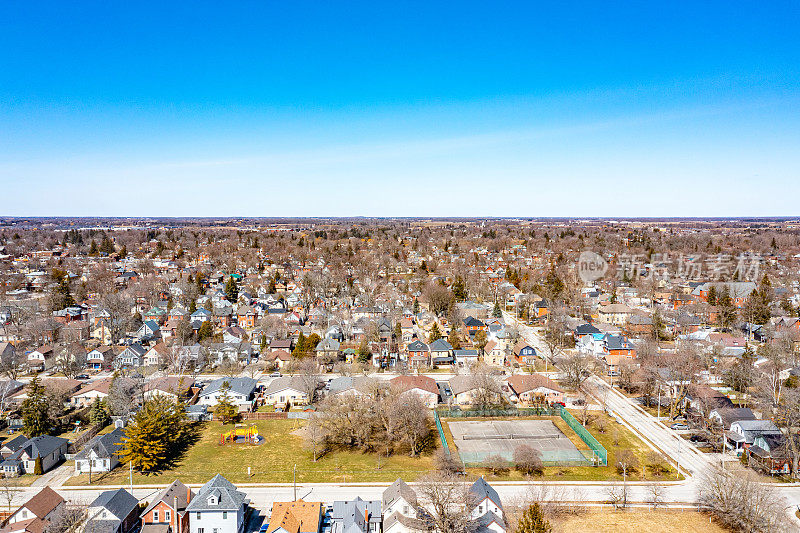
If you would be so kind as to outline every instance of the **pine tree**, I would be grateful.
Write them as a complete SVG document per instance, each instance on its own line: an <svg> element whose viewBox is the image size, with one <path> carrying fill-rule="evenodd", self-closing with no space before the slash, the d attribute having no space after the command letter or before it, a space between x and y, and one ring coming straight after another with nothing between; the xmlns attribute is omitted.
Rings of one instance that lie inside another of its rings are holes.
<svg viewBox="0 0 800 533"><path fill-rule="evenodd" d="M225 287L225 291L226 299L230 302L236 302L238 299L238 295L239 291L237 283L234 277L230 276L227 282Z"/></svg>
<svg viewBox="0 0 800 533"><path fill-rule="evenodd" d="M715 286L712 285L709 289L707 296L707 300L708 304L712 306L716 306L717 302L717 292Z"/></svg>
<svg viewBox="0 0 800 533"><path fill-rule="evenodd" d="M298 340L292 352L292 356L296 358L301 358L306 356L307 354L306 342L306 338L302 330L299 335Z"/></svg>
<svg viewBox="0 0 800 533"><path fill-rule="evenodd" d="M448 336L448 341L452 348L457 350L462 348L461 341L460 337L456 328L452 328Z"/></svg>
<svg viewBox="0 0 800 533"><path fill-rule="evenodd" d="M526 508L518 523L516 530L517 533L550 533L552 529L551 525L546 519L542 510L538 503L534 503Z"/></svg>
<svg viewBox="0 0 800 533"><path fill-rule="evenodd" d="M415 297L412 311L414 315L415 315L419 314L420 310L419 300L416 298Z"/></svg>
<svg viewBox="0 0 800 533"><path fill-rule="evenodd" d="M203 321L203 322L198 330L198 342L213 337L213 327L211 324L210 320Z"/></svg>
<svg viewBox="0 0 800 533"><path fill-rule="evenodd" d="M96 399L92 404L89 415L90 422L94 425L100 425L105 426L108 422L109 418L106 406L104 400Z"/></svg>
<svg viewBox="0 0 800 533"><path fill-rule="evenodd" d="M90 245L89 254L90 256L94 256L98 255L98 247L96 242L93 238Z"/></svg>
<svg viewBox="0 0 800 533"><path fill-rule="evenodd" d="M492 312L493 317L498 318L502 317L502 312L500 307L499 302L495 302L493 313Z"/></svg>
<svg viewBox="0 0 800 533"><path fill-rule="evenodd" d="M49 415L49 404L44 387L42 386L38 376L34 376L29 385L28 392L28 398L24 400L21 406L23 425L22 432L31 438L47 434L53 425Z"/></svg>
<svg viewBox="0 0 800 533"><path fill-rule="evenodd" d="M185 410L183 405L175 402L165 396L157 396L145 402L140 411L135 414L132 423L126 428L122 441L122 448L120 454L124 463L130 462L139 472L150 472L162 466L169 459L169 454L179 448L177 444L185 438Z"/></svg>
<svg viewBox="0 0 800 533"><path fill-rule="evenodd" d="M468 297L466 285L462 277L457 275L453 284L452 289L453 295L457 301L465 301Z"/></svg>
<svg viewBox="0 0 800 533"><path fill-rule="evenodd" d="M119 259L123 259L127 257L127 249L126 245L123 245L120 250L118 255L119 257Z"/></svg>
<svg viewBox="0 0 800 533"><path fill-rule="evenodd" d="M34 469L33 474L36 475L43 475L44 472L43 469L42 459L40 455L37 455L35 459L34 465Z"/></svg>
<svg viewBox="0 0 800 533"><path fill-rule="evenodd" d="M220 420L224 424L235 422L238 418L238 409L232 402L229 395L230 385L228 381L224 381L220 389L221 393L217 400L217 404L214 410L214 416Z"/></svg>
<svg viewBox="0 0 800 533"><path fill-rule="evenodd" d="M438 339L440 339L442 336L438 326L438 323L434 322L433 326L431 329L429 336L429 343L431 343Z"/></svg>

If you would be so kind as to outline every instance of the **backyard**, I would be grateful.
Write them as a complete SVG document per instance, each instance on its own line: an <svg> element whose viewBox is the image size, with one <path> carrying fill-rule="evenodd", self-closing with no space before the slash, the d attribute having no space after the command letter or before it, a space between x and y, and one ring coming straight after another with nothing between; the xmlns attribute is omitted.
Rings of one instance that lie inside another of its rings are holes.
<svg viewBox="0 0 800 533"><path fill-rule="evenodd" d="M399 477L409 480L414 480L432 469L432 462L430 454L419 457L411 457L407 455L394 455L387 459L376 454L346 451L337 451L328 453L314 463L311 452L304 447L302 439L295 431L304 426L305 421L290 419L273 419L254 422L264 440L261 445L232 444L220 445L220 434L233 428L231 424L223 425L219 422L206 422L199 427L199 439L169 468L153 475L134 474L134 484L164 484L179 478L186 483L203 483L217 473L221 473L234 483L283 482L293 482L293 466L297 466L297 482L316 482L393 481ZM121 465L113 472L103 475L95 474L92 480L93 484L128 484L129 471ZM88 474L69 478L67 485L88 485ZM252 475L248 476L248 466Z"/></svg>

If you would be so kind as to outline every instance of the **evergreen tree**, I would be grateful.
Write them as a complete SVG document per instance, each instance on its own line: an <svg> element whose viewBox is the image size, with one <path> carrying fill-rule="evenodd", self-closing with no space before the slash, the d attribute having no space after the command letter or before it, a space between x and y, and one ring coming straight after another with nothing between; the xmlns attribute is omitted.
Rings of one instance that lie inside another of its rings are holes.
<svg viewBox="0 0 800 533"><path fill-rule="evenodd" d="M550 533L552 529L551 525L546 519L542 510L538 503L534 503L526 508L518 523L516 530L517 533Z"/></svg>
<svg viewBox="0 0 800 533"><path fill-rule="evenodd" d="M485 347L488 342L487 336L484 330L480 330L475 334L474 339L474 343L477 348L482 351Z"/></svg>
<svg viewBox="0 0 800 533"><path fill-rule="evenodd" d="M455 327L452 327L448 336L448 341L450 345L451 345L453 349L461 349L461 340L457 330Z"/></svg>
<svg viewBox="0 0 800 533"><path fill-rule="evenodd" d="M120 250L118 255L119 257L119 259L123 259L127 257L127 249L126 245L123 245Z"/></svg>
<svg viewBox="0 0 800 533"><path fill-rule="evenodd" d="M302 330L299 335L298 340L292 352L292 356L296 358L301 358L307 356L306 342L306 338Z"/></svg>
<svg viewBox="0 0 800 533"><path fill-rule="evenodd" d="M238 295L239 291L237 283L234 277L230 276L227 282L225 287L225 291L226 299L231 302L236 302L238 299Z"/></svg>
<svg viewBox="0 0 800 533"><path fill-rule="evenodd" d="M96 241L93 239L91 242L89 252L88 252L90 256L97 256L99 252L98 251L98 247Z"/></svg>
<svg viewBox="0 0 800 533"><path fill-rule="evenodd" d="M492 315L493 317L498 318L502 317L502 312L500 307L499 302L496 301L494 307Z"/></svg>
<svg viewBox="0 0 800 533"><path fill-rule="evenodd" d="M229 395L230 385L228 381L224 381L220 389L221 393L217 400L217 404L214 410L214 416L224 424L232 423L237 421L239 413L237 407L232 402Z"/></svg>
<svg viewBox="0 0 800 533"><path fill-rule="evenodd" d="M363 363L367 363L370 361L372 354L370 347L366 339L362 339L358 349L357 356L359 362Z"/></svg>
<svg viewBox="0 0 800 533"><path fill-rule="evenodd" d="M724 285L717 298L717 311L718 323L721 328L725 329L731 326L735 320L737 311L730 296L729 290L727 286Z"/></svg>
<svg viewBox="0 0 800 533"><path fill-rule="evenodd" d="M34 465L34 469L33 474L36 475L43 475L44 472L43 469L42 459L40 455L37 455L35 459Z"/></svg>
<svg viewBox="0 0 800 533"><path fill-rule="evenodd" d="M108 412L104 400L95 399L90 410L89 417L91 424L105 426L109 420Z"/></svg>
<svg viewBox="0 0 800 533"><path fill-rule="evenodd" d="M145 402L140 411L135 414L132 421L125 430L125 434L122 438L122 448L120 454L123 463L131 463L135 469L141 472L150 472L164 465L169 458L171 453L175 453L179 448L179 444L185 437L185 410L183 405L175 402L165 396L159 395Z"/></svg>
<svg viewBox="0 0 800 533"><path fill-rule="evenodd" d="M22 432L30 438L48 434L53 425L52 421L49 414L49 404L45 389L41 384L38 376L34 376L28 387L28 397L23 402L21 406L23 423Z"/></svg>
<svg viewBox="0 0 800 533"><path fill-rule="evenodd" d="M453 284L452 289L453 295L457 301L461 302L467 300L468 294L465 282L461 276L457 276Z"/></svg>
<svg viewBox="0 0 800 533"><path fill-rule="evenodd" d="M420 310L419 300L416 298L415 297L412 311L414 315L415 315L419 314Z"/></svg>
<svg viewBox="0 0 800 533"><path fill-rule="evenodd" d="M438 323L434 322L433 326L431 329L429 336L429 343L431 343L438 339L440 339L442 336L438 326Z"/></svg>
<svg viewBox="0 0 800 533"><path fill-rule="evenodd" d="M197 339L199 343L200 342L206 339L213 337L213 327L210 320L205 320L201 325L198 331Z"/></svg>
<svg viewBox="0 0 800 533"><path fill-rule="evenodd" d="M707 300L708 304L712 306L716 306L717 302L717 292L715 286L712 285L709 289L708 293L707 294Z"/></svg>

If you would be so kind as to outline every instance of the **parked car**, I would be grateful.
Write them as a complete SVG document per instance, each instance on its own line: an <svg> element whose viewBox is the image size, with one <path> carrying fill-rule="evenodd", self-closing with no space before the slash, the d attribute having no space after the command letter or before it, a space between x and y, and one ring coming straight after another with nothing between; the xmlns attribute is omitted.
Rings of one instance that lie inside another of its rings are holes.
<svg viewBox="0 0 800 533"><path fill-rule="evenodd" d="M89 379L89 375L84 373L85 374L80 374L75 377L75 379L82 380L84 380Z"/></svg>
<svg viewBox="0 0 800 533"><path fill-rule="evenodd" d="M690 429L688 425L684 423L675 423L670 426L671 429L680 431L681 430L688 430Z"/></svg>
<svg viewBox="0 0 800 533"><path fill-rule="evenodd" d="M270 377L280 377L283 375L278 371L276 371L272 373L271 372Z"/></svg>

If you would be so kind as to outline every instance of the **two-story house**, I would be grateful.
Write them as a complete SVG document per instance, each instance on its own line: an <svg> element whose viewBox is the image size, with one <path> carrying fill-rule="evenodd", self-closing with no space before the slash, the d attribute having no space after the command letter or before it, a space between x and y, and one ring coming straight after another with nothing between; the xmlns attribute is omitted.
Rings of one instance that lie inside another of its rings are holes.
<svg viewBox="0 0 800 533"><path fill-rule="evenodd" d="M217 474L213 478L200 488L197 494L189 503L186 509L190 516L190 533L238 533L244 527L249 501L244 493L237 490L235 486L221 475Z"/></svg>

